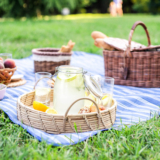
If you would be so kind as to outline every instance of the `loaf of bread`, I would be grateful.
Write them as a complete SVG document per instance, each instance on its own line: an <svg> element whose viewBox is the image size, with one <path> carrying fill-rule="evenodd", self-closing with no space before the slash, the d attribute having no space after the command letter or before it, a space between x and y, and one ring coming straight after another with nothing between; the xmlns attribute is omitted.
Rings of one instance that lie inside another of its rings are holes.
<svg viewBox="0 0 160 160"><path fill-rule="evenodd" d="M103 38L101 39L107 38L107 36L101 32L97 31L93 31L91 34L91 37L95 40L98 38Z"/></svg>
<svg viewBox="0 0 160 160"><path fill-rule="evenodd" d="M111 51L115 49L109 45L103 41L105 40L101 38L97 38L94 43L94 45L100 48L108 50L112 50Z"/></svg>
<svg viewBox="0 0 160 160"><path fill-rule="evenodd" d="M72 42L72 40L70 40L67 45L66 47L64 44L58 52L61 53L70 53L72 50L75 44L76 43Z"/></svg>
<svg viewBox="0 0 160 160"><path fill-rule="evenodd" d="M95 40L94 45L100 48L107 50L111 50L111 51L115 49L106 43L104 41L105 38L109 38L103 33L98 31L94 31L91 33L91 37Z"/></svg>

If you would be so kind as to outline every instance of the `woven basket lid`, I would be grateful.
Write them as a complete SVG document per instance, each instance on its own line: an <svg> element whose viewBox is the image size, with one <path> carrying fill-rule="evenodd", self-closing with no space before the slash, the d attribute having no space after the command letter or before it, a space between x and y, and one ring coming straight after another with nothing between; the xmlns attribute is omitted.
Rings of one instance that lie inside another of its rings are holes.
<svg viewBox="0 0 160 160"><path fill-rule="evenodd" d="M110 37L109 38L105 38L104 41L105 43L111 46L120 51L126 51L127 48L129 43L128 44L128 40L118 38L114 38ZM154 46L153 45L147 46L141 44L133 41L131 42L130 51L142 51L149 50L160 49L160 45Z"/></svg>
<svg viewBox="0 0 160 160"><path fill-rule="evenodd" d="M36 55L49 56L71 56L72 54L72 52L68 53L62 53L57 51L61 50L57 48L38 48L36 49L32 49L32 53Z"/></svg>
<svg viewBox="0 0 160 160"><path fill-rule="evenodd" d="M105 38L104 41L104 42L118 50L123 51L125 51L127 49L128 45L128 40L118 38L114 38L110 37L109 38ZM136 42L132 41L131 44L131 50L130 51L137 49L141 49L144 48L142 49L146 48L146 46Z"/></svg>

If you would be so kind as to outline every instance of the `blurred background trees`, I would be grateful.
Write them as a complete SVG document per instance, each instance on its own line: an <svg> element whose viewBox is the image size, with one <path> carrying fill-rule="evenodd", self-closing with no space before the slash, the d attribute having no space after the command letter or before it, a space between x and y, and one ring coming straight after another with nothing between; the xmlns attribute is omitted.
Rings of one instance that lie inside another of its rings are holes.
<svg viewBox="0 0 160 160"><path fill-rule="evenodd" d="M43 15L48 15L61 14L62 9L67 7L70 11L70 13L106 13L108 12L109 4L112 0L0 0L0 17L13 17L17 18L22 17L29 17ZM123 0L123 7L124 13L149 13L156 14L160 13L160 0Z"/></svg>

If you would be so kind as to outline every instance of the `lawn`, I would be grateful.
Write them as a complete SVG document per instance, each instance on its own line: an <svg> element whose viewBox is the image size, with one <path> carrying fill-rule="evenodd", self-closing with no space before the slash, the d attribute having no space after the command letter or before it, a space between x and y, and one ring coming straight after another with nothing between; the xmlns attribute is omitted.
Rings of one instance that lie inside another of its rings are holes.
<svg viewBox="0 0 160 160"><path fill-rule="evenodd" d="M160 34L159 30L160 22L160 16L140 15L127 15L123 17L112 18L107 15L99 16L93 15L93 17L84 15L82 16L77 16L77 21L75 16L70 16L67 18L58 16L54 17L44 17L37 19L29 19L13 20L14 19L7 20L3 20L5 19L0 20L0 43L1 53L12 53L14 58L22 58L31 55L31 51L33 48L48 47L53 47L58 48L67 43L69 39L75 41L76 43L74 50L83 51L96 54L102 54L102 50L98 48L93 45L93 41L91 38L91 31L97 30L103 32L107 35L111 37L118 37L127 39L131 28L135 21L140 20L144 22L147 26L150 33L152 45L156 45L160 44ZM143 27L138 27L133 37L133 40L147 45L147 41L145 33L142 28Z"/></svg>
<svg viewBox="0 0 160 160"><path fill-rule="evenodd" d="M101 159L160 159L159 147L160 143L160 119L156 117L146 122L141 122L137 125L133 126L130 128L126 127L120 131L112 130L101 132L97 135L85 141L73 146L55 147L44 142L40 142L29 134L21 127L11 122L6 114L2 111L0 111L0 158L5 160L10 159L20 160L23 159L29 160L36 159L40 160L45 159ZM95 54L102 54L102 50L94 46L90 35L92 31L96 30L104 32L107 35L111 37L118 37L128 39L129 31L135 21L140 20L144 22L147 26L151 37L151 41L154 46L160 44L160 33L159 29L160 23L160 16L142 15L126 15L123 17L112 18L107 15L87 15L63 17L59 16L51 17L45 16L38 19L28 19L22 18L21 20L7 19L0 19L0 43L1 53L12 53L14 58L22 58L31 55L31 51L33 48L48 47L53 47L57 48L66 43L71 39L76 42L74 49L75 50L83 51ZM134 35L133 40L145 44L147 44L145 33L141 27L138 27Z"/></svg>

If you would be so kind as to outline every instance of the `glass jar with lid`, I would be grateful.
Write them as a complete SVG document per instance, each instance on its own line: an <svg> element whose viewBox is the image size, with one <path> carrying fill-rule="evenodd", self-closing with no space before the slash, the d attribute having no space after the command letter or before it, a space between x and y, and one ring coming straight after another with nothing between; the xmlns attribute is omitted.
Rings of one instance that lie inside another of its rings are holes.
<svg viewBox="0 0 160 160"><path fill-rule="evenodd" d="M68 65L63 65L65 66L60 66L56 68L56 72L55 75L57 75L54 86L54 91L53 108L56 109L59 114L64 115L69 106L75 101L80 98L85 97L85 90L87 89L97 97L100 98L102 98L103 94L99 85L92 77L86 74L86 72L84 72L82 68L70 66ZM84 101L79 101L72 107L69 113L70 114L78 114L78 112L84 105Z"/></svg>

